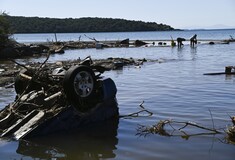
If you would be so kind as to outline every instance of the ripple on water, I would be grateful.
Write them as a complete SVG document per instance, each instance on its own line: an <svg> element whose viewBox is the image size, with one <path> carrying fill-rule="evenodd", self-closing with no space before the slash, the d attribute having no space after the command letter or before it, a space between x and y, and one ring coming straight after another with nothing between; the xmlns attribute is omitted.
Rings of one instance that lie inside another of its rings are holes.
<svg viewBox="0 0 235 160"><path fill-rule="evenodd" d="M97 50L93 49L89 50L69 51L60 57L56 55L50 60L58 60L83 56L93 55L97 58L118 57L118 56L140 58L163 59L162 63L147 63L140 68L126 67L123 70L106 72L105 74L114 80L118 89L117 98L121 115L132 113L140 110L139 104L144 100L144 107L155 114L151 117L141 117L129 119L120 119L118 127L118 144L114 146L115 159L176 159L223 159L228 160L234 158L234 145L225 144L220 141L225 136L224 134L212 136L197 136L186 139L180 135L172 137L166 137L152 134L145 137L140 137L136 136L136 129L138 124L149 125L155 124L160 120L171 119L179 121L193 121L208 127L212 127L212 121L210 113L211 112L216 127L224 127L228 124L230 124L229 115L234 115L235 93L234 95L235 85L235 76L227 76L223 75L215 76L204 76L203 73L224 71L224 66L230 65L234 65L235 42L228 45L216 45L212 46L199 44L196 49L192 49L186 44L182 49L161 47L143 48L130 48ZM1 89L0 94L0 106L3 107L14 100L15 96L13 89ZM187 128L188 132L198 133L198 128ZM4 152L1 146L0 153ZM12 151L15 154L14 146ZM92 143L89 140L85 142ZM70 150L76 150L75 147Z"/></svg>

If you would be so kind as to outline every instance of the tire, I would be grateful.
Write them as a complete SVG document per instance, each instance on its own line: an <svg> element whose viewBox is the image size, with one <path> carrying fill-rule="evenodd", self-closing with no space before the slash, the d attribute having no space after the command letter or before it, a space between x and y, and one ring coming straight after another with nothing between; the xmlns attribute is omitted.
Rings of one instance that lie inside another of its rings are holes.
<svg viewBox="0 0 235 160"><path fill-rule="evenodd" d="M87 105L95 99L96 86L97 84L96 80L95 75L92 69L86 66L80 65L82 66L78 66L72 67L66 72L64 79L63 86L64 91L69 102L73 104L77 109L81 111L85 111L92 107L89 105Z"/></svg>

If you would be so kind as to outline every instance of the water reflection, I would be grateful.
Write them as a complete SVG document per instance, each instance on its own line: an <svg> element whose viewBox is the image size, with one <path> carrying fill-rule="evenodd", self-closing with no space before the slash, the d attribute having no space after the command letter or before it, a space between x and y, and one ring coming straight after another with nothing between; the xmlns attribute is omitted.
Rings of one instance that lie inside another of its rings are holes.
<svg viewBox="0 0 235 160"><path fill-rule="evenodd" d="M34 138L26 141L24 140L20 141L18 148L16 152L25 156L29 156L33 158L48 159L56 158L57 159L84 159L88 160L93 159L91 160L98 159L115 158L116 156L114 152L118 143L117 132L119 120L120 119L116 118L107 121L95 124L90 125L68 133L60 133L55 135L51 135L46 137Z"/></svg>
<svg viewBox="0 0 235 160"><path fill-rule="evenodd" d="M190 47L190 51L192 60L196 60L197 56L197 47Z"/></svg>
<svg viewBox="0 0 235 160"><path fill-rule="evenodd" d="M234 84L235 82L235 75L231 75L227 74L225 76L225 80L230 81L234 80L233 81Z"/></svg>
<svg viewBox="0 0 235 160"><path fill-rule="evenodd" d="M184 55L184 47L178 47L177 50L177 55L179 59L183 59Z"/></svg>

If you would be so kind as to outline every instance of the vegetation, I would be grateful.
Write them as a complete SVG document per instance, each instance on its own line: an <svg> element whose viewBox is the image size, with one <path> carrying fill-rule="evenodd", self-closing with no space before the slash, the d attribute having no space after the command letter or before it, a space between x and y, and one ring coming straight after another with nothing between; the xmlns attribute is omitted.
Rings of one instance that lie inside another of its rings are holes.
<svg viewBox="0 0 235 160"><path fill-rule="evenodd" d="M77 19L69 18L63 19L49 18L29 17L9 16L5 16L8 21L9 21L11 28L16 33L55 33L53 32L62 33L70 33L93 32L117 32L140 31L164 31L175 30L171 26L163 24L158 24L154 22L131 21L129 20L120 19L104 18L81 18Z"/></svg>
<svg viewBox="0 0 235 160"><path fill-rule="evenodd" d="M2 48L8 43L9 39L10 31L10 27L8 22L5 18L6 14L3 12L4 13L0 13L0 49Z"/></svg>

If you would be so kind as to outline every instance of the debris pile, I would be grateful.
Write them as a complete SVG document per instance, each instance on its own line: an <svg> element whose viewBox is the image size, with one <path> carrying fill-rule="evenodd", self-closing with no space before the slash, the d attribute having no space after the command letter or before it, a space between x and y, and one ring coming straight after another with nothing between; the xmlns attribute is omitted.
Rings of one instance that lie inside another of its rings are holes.
<svg viewBox="0 0 235 160"><path fill-rule="evenodd" d="M15 63L5 64L0 64L0 87L13 87L14 85L15 78L19 73L20 72L25 72L20 70L22 68L32 71L27 71L29 72L35 72L36 68L38 68L40 64L38 63L33 63L27 64L24 66L13 60L11 60ZM98 68L103 69L103 71L114 70L121 69L125 66L131 66L129 65L139 66L143 64L143 63L148 61L144 58L142 59L124 58L109 58L105 59L102 59L92 60L92 66L96 66ZM46 75L51 74L53 70L57 68L62 68L60 67L67 69L82 62L83 61L79 58L80 59L65 61L60 61L53 63L45 63L44 65L44 69L42 70L47 70ZM158 63L158 60L154 60L157 61Z"/></svg>
<svg viewBox="0 0 235 160"><path fill-rule="evenodd" d="M235 116L231 117L230 115L230 117L232 121L233 125L228 127L226 132L228 136L228 138L231 142L235 143Z"/></svg>
<svg viewBox="0 0 235 160"><path fill-rule="evenodd" d="M225 138L221 140L221 142L230 143L235 143L235 116L231 117L230 115L233 125L228 127L227 126L227 130L221 128L219 129L214 128L214 124L213 123L213 128L203 126L194 122L189 122L191 121L185 122L181 121L169 120L161 120L157 123L153 125L149 126L138 124L137 132L136 135L140 136L144 136L144 137L150 134L157 134L163 136L180 136L185 139L187 140L191 137L196 136L213 135L220 134L225 134ZM201 131L203 131L204 132L194 133L187 133L184 129L189 126L197 128Z"/></svg>
<svg viewBox="0 0 235 160"><path fill-rule="evenodd" d="M117 90L114 82L109 78L102 77L101 74L107 69L101 66L93 65L93 61L88 57L79 63L66 65L58 67L46 64L49 57L49 55L44 62L38 66L21 66L25 68L19 72L15 79L15 90L17 95L15 101L4 108L0 113L0 133L1 137L11 137L17 139L24 138L29 136L42 135L60 130L64 130L79 127L80 125L95 121L102 121L118 115L118 109L116 99L116 94Z"/></svg>

